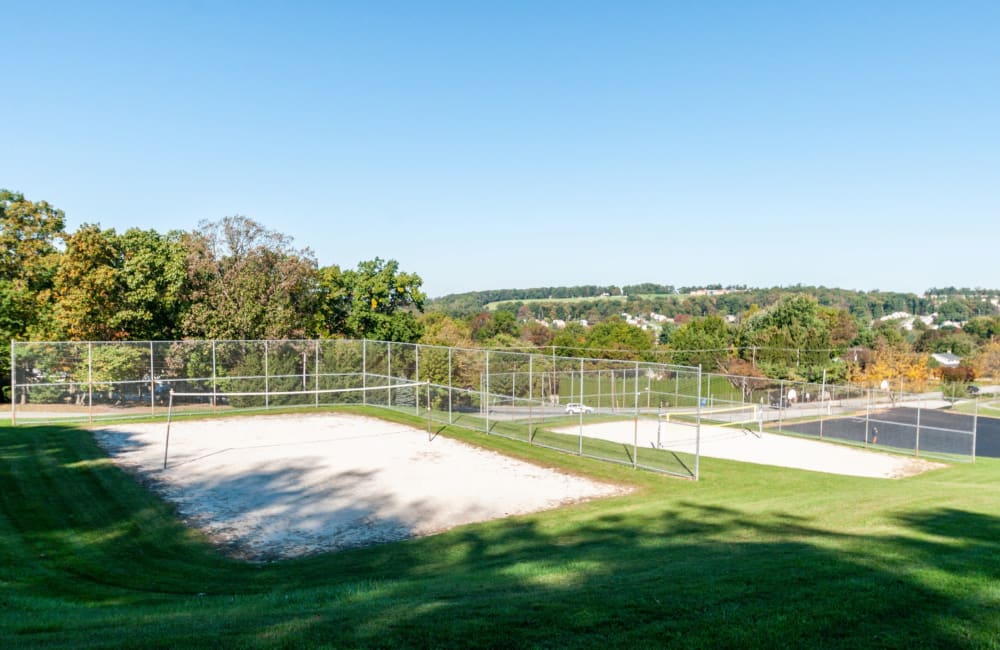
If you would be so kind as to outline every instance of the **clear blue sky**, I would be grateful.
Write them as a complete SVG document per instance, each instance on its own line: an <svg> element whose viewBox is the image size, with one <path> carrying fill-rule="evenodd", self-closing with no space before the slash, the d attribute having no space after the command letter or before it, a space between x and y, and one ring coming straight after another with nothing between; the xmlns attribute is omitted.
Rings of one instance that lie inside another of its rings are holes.
<svg viewBox="0 0 1000 650"><path fill-rule="evenodd" d="M3 3L0 185L64 209L70 231L87 222L115 228L195 229L199 221L243 214L313 250L321 264L353 268L359 261L382 256L421 276L430 296L470 290L585 284L797 284L920 292L934 285L1000 287L1000 1L764 2L211 2L182 0L169 2L11 2Z"/></svg>

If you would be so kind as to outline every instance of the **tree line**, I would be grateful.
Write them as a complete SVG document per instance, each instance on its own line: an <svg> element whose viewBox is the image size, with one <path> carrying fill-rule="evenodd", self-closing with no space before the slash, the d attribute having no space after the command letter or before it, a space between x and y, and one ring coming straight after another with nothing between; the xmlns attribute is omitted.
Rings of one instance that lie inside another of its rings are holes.
<svg viewBox="0 0 1000 650"><path fill-rule="evenodd" d="M979 375L1000 375L1000 318L987 290L971 295L945 291L933 298L893 292L860 292L814 287L751 289L742 286L710 295L676 291L671 285L596 286L471 293L427 301L419 274L401 271L396 261L378 258L359 263L355 269L319 265L312 251L244 216L233 216L202 223L194 231L116 230L89 223L67 233L63 213L44 201L33 202L14 192L0 189L0 335L7 340L159 340L196 339L239 340L346 337L464 347L547 349L559 355L645 360L701 366L708 371L776 379L870 382L906 374L917 384L932 377L931 352L951 352L962 357L964 366L951 377L966 380ZM926 313L932 311L963 324L932 327L917 319L908 329L899 321L878 319L893 312ZM542 294L553 297L581 293L589 297L618 296L613 300L520 302L510 296ZM655 312L672 320L648 330L625 321L622 311L640 314ZM511 299L496 310L484 310L482 300ZM5 367L0 382L9 383L9 367Z"/></svg>
<svg viewBox="0 0 1000 650"><path fill-rule="evenodd" d="M196 230L160 232L135 228L121 232L86 223L73 232L66 231L65 214L45 201L31 201L15 191L0 190L0 336L4 340L161 340L205 338L234 340L345 337L411 342L419 340L422 326L417 317L426 300L420 275L400 270L397 261L378 258L362 262L354 269L320 265L309 248L296 248L288 237L243 216L230 216L214 222L202 222ZM0 377L9 382L9 359Z"/></svg>
<svg viewBox="0 0 1000 650"><path fill-rule="evenodd" d="M791 292L813 296L821 306L845 309L855 316L869 320L900 312L921 315L936 314L939 322L965 321L977 316L989 316L996 313L996 305L991 301L1000 298L1000 289L954 290L931 289L921 297L913 293L882 291L860 291L800 285L764 288L708 286L700 289L726 290L725 293L698 294L693 287L674 288L670 285L645 284L619 287L584 286L519 290L514 289L470 292L439 297L428 302L428 310L443 312L452 316L470 316L481 311L488 304L503 301L499 308L517 312L523 308L533 318L581 319L596 320L622 312L635 313L657 312L669 317L677 316L740 315L754 306L767 307ZM617 299L604 301L584 300L573 302L566 298L594 298L604 294ZM623 306L620 297L626 298Z"/></svg>

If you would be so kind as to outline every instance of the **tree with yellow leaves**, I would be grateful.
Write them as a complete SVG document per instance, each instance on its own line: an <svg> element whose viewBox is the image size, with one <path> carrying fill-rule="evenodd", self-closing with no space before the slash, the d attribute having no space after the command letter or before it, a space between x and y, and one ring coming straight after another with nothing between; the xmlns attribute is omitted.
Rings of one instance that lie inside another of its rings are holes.
<svg viewBox="0 0 1000 650"><path fill-rule="evenodd" d="M850 380L869 388L878 388L885 380L894 390L907 391L919 391L925 389L931 376L927 355L910 351L905 344L882 344L877 347L870 360L865 363L859 363L853 366L850 375Z"/></svg>
<svg viewBox="0 0 1000 650"><path fill-rule="evenodd" d="M972 362L978 377L1000 378L1000 340L994 339L982 346Z"/></svg>

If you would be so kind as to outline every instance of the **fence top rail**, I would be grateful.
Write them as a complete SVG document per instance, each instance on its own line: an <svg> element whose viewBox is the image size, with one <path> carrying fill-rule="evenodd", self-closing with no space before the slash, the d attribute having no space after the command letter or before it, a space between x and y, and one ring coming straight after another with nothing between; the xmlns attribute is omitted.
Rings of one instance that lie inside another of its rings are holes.
<svg viewBox="0 0 1000 650"><path fill-rule="evenodd" d="M23 341L12 339L11 346L56 345L143 345L186 344L190 345L211 343L220 344L242 344L265 343L292 344L365 344L400 346L409 346L417 348L452 350L459 352L477 353L481 354L490 353L543 357L549 359L625 364L644 366L653 366L697 372L699 367L653 361L555 355L540 349L532 351L498 348L470 348L452 347L430 344L385 341L374 339L178 339L174 340L110 341L89 340L71 341Z"/></svg>
<svg viewBox="0 0 1000 650"><path fill-rule="evenodd" d="M315 395L324 394L370 392L410 388L428 385L428 382L404 382L406 383L390 384L381 386L357 387L330 389L286 391L222 391L180 392L171 390L170 394L175 397L202 397L231 396L276 396L299 395Z"/></svg>

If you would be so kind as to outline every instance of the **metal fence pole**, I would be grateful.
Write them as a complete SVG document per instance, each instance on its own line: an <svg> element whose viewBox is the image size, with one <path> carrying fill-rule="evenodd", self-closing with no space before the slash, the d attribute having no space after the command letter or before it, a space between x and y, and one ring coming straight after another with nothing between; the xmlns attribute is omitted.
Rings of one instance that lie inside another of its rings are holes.
<svg viewBox="0 0 1000 650"><path fill-rule="evenodd" d="M92 349L93 343L88 341L88 417L89 421L93 422L93 379L92 356Z"/></svg>
<svg viewBox="0 0 1000 650"><path fill-rule="evenodd" d="M485 419L486 433L490 434L489 415L489 390L490 392L489 381L490 375L489 373L490 351L486 349L485 370L485 382L483 382L481 379L481 389L484 383L485 387L483 394L483 398L485 413Z"/></svg>
<svg viewBox="0 0 1000 650"><path fill-rule="evenodd" d="M150 399L151 415L155 415L155 380L154 345L152 341L149 342L150 348Z"/></svg>
<svg viewBox="0 0 1000 650"><path fill-rule="evenodd" d="M972 447L971 454L972 462L975 463L976 457L977 428L978 424L978 408L980 396L976 395L973 420L972 439Z"/></svg>
<svg viewBox="0 0 1000 650"><path fill-rule="evenodd" d="M782 433L783 423L783 414L785 405L789 403L786 397L786 393L785 389L784 380L779 380L779 389L778 412L779 433Z"/></svg>
<svg viewBox="0 0 1000 650"><path fill-rule="evenodd" d="M216 395L217 391L217 368L216 345L217 341L213 339L212 342L212 409L214 414L217 404L217 399Z"/></svg>
<svg viewBox="0 0 1000 650"><path fill-rule="evenodd" d="M10 346L11 364L11 425L16 427L16 413L17 391L16 368L16 352L15 341L11 340Z"/></svg>
<svg viewBox="0 0 1000 650"><path fill-rule="evenodd" d="M533 354L529 354L529 359L528 396L529 404L533 399Z"/></svg>
<svg viewBox="0 0 1000 650"><path fill-rule="evenodd" d="M634 391L634 423L633 456L633 469L637 468L638 433L639 411L639 362L636 360L634 370L634 380L635 384Z"/></svg>
<svg viewBox="0 0 1000 650"><path fill-rule="evenodd" d="M870 418L870 409L871 393L871 389L866 390L865 399L866 410L865 419L865 447L867 448L869 444Z"/></svg>
<svg viewBox="0 0 1000 650"><path fill-rule="evenodd" d="M266 339L264 342L264 357L265 391L265 409L269 409L269 344Z"/></svg>
<svg viewBox="0 0 1000 650"><path fill-rule="evenodd" d="M421 346L414 344L415 360L415 381L419 383L420 379L420 358L419 351ZM429 383L428 381L427 398L428 418L430 412ZM419 398L415 402L415 407L417 410L417 415L419 415Z"/></svg>
<svg viewBox="0 0 1000 650"><path fill-rule="evenodd" d="M695 481L699 480L700 468L700 455L701 421L701 383L702 367L699 363L698 370L697 392L696 399L697 406L696 417L695 471Z"/></svg>
<svg viewBox="0 0 1000 650"><path fill-rule="evenodd" d="M319 391L320 390L319 375L320 340L317 339L313 341L314 347L314 390L316 391L314 395L314 403L317 408L319 405Z"/></svg>
<svg viewBox="0 0 1000 650"><path fill-rule="evenodd" d="M392 381L393 381L391 368L392 354L391 355L392 345L391 341L386 343L387 351L386 379L388 388L387 389L387 407L392 407Z"/></svg>
<svg viewBox="0 0 1000 650"><path fill-rule="evenodd" d="M362 394L363 398L363 404L367 405L367 340L366 338L362 340L362 386L363 390Z"/></svg>
<svg viewBox="0 0 1000 650"><path fill-rule="evenodd" d="M819 413L820 417L819 430L819 436L822 441L823 437L824 418L823 409L824 398L826 391L826 369L824 369L822 375L822 380L821 389L819 397Z"/></svg>
<svg viewBox="0 0 1000 650"><path fill-rule="evenodd" d="M453 359L453 348L449 347L448 350L448 418L449 425L453 423Z"/></svg>

